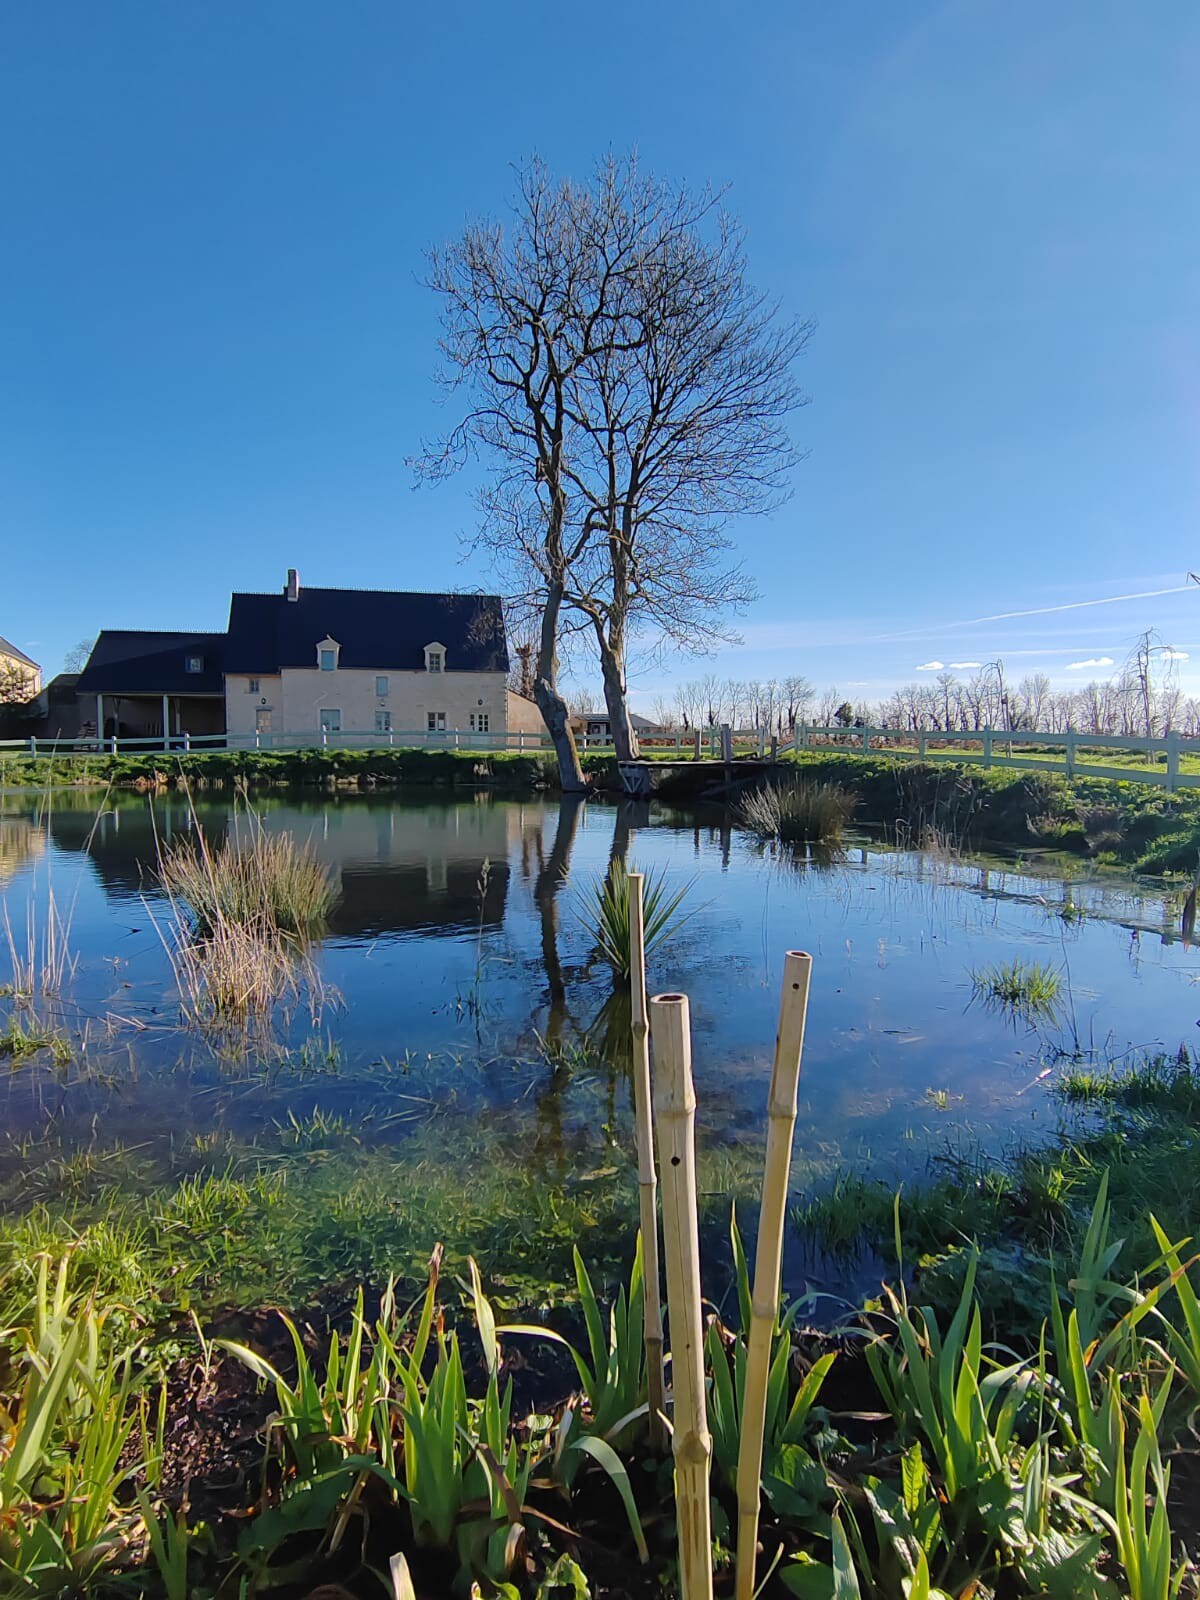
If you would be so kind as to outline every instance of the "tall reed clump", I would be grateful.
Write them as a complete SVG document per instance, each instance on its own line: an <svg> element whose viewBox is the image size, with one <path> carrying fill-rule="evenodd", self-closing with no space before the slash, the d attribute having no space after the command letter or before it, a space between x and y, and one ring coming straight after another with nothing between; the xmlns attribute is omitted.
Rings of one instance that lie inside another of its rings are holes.
<svg viewBox="0 0 1200 1600"><path fill-rule="evenodd" d="M742 824L761 837L781 840L786 843L836 843L851 820L857 803L857 796L833 783L797 779L787 783L769 784L751 793L742 801L739 814Z"/></svg>
<svg viewBox="0 0 1200 1600"><path fill-rule="evenodd" d="M166 848L160 856L159 877L171 896L188 907L199 933L208 936L223 923L251 924L264 919L279 933L307 939L320 933L336 896L330 876L309 845L299 842L289 833L268 834L256 818L251 817L247 830L238 829L214 850L201 836Z"/></svg>
<svg viewBox="0 0 1200 1600"><path fill-rule="evenodd" d="M632 955L631 924L631 871L620 858L613 860L605 877L594 882L590 904L583 909L583 921L604 956L620 979L630 978ZM642 906L643 954L645 958L679 932L692 913L683 909L691 886L689 882L674 890L668 887L665 871L638 874L643 886Z"/></svg>
<svg viewBox="0 0 1200 1600"><path fill-rule="evenodd" d="M175 913L174 938L166 943L186 1012L196 1021L234 1022L269 1011L276 1003L308 993L315 1013L321 1006L321 984L307 953L307 942L319 934L334 898L333 882L310 848L287 834L269 835L252 816L247 833L237 832L213 850L197 827L197 839L160 849L158 877Z"/></svg>

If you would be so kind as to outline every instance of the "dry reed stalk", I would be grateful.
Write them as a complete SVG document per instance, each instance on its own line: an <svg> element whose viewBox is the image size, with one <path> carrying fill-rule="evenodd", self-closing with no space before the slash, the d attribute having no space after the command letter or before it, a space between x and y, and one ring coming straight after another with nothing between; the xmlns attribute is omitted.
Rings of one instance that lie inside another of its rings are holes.
<svg viewBox="0 0 1200 1600"><path fill-rule="evenodd" d="M663 1191L663 1230L674 1403L673 1444L680 1572L680 1600L711 1600L713 1590L709 1487L712 1444L707 1425L704 1374L694 1130L696 1100L692 1078L689 1006L685 994L664 994L651 999L649 1009L655 1056L655 1113Z"/></svg>
<svg viewBox="0 0 1200 1600"><path fill-rule="evenodd" d="M776 1048L768 1102L768 1126L743 1396L737 1479L738 1516L735 1600L752 1600L755 1584L766 1401L773 1338L778 1317L783 1235L811 970L811 955L793 950L786 955Z"/></svg>
<svg viewBox="0 0 1200 1600"><path fill-rule="evenodd" d="M650 1446L658 1452L665 1448L663 1355L664 1345L660 1293L660 1270L657 1207L657 1178L654 1158L644 928L644 874L629 873L630 977L632 1008L632 1066L644 1272L644 1340L647 1369Z"/></svg>

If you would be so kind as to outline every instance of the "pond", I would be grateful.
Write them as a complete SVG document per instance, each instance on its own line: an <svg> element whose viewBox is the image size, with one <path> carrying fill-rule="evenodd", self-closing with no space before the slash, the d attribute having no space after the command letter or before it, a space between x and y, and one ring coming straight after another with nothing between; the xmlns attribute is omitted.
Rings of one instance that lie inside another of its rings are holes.
<svg viewBox="0 0 1200 1600"><path fill-rule="evenodd" d="M315 1018L303 1004L246 1040L183 1029L169 951L170 909L154 884L155 845L201 826L212 841L234 824L229 799L111 796L7 794L0 807L0 987L13 946L25 951L29 917L43 931L52 894L75 964L53 1019L73 1040L70 1063L41 1054L4 1064L1 1172L14 1196L32 1149L52 1134L59 1151L136 1148L144 1170L176 1171L181 1146L308 1150L332 1127L357 1149L402 1162L437 1151L470 1178L470 1164L531 1163L533 1171L589 1166L596 1183L626 1181L607 1160L628 1138L627 1021L583 917L594 884L615 855L687 889L688 920L652 960L651 990L684 990L691 999L702 1174L719 1187L720 1161L753 1163L760 1154L783 955L795 947L815 958L792 1187L807 1193L847 1166L896 1183L920 1175L945 1150L991 1154L1049 1136L1060 1122L1052 1079L1062 1061L1190 1046L1200 1011L1196 954L1175 937L1179 907L1171 896L1118 877L1066 876L1049 862L959 861L852 840L838 857L806 861L762 847L719 810L687 813L649 804L345 794L255 800L264 826L308 840L331 872L339 895L315 959L327 994ZM1058 1009L1037 1019L1006 1012L976 996L972 972L1017 957L1048 963L1062 978ZM0 1033L14 1003L0 998Z"/></svg>

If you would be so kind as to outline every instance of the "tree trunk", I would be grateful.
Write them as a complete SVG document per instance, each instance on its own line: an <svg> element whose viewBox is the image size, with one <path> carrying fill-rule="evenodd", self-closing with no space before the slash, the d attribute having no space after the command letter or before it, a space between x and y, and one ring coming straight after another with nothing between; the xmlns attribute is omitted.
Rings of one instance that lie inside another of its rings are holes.
<svg viewBox="0 0 1200 1600"><path fill-rule="evenodd" d="M552 739L558 762L561 789L564 794L583 794L586 787L571 727L569 710L557 687L557 629L562 600L562 583L552 583L548 589L542 615L534 697Z"/></svg>
<svg viewBox="0 0 1200 1600"><path fill-rule="evenodd" d="M619 640L615 643L605 632L602 622L596 618L595 627L599 648L604 694L614 745L616 760L621 761L637 760L640 754L636 733L633 727L628 706L623 645Z"/></svg>

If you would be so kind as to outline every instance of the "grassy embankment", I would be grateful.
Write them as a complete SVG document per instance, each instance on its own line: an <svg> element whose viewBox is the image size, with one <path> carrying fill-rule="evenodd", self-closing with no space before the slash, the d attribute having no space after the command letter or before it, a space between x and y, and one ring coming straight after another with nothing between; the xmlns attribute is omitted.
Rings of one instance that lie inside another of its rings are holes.
<svg viewBox="0 0 1200 1600"><path fill-rule="evenodd" d="M886 756L811 752L785 757L785 768L855 794L855 821L880 827L901 843L930 839L966 849L1002 845L1061 851L1150 874L1193 873L1200 862L1200 789L1173 793L1132 782L1039 772L1016 773L941 760L924 764ZM498 792L552 791L558 785L553 761L548 752L483 754L415 749L220 752L167 757L160 754L71 758L0 757L0 787L118 786L151 787L177 783L182 778L198 789L244 784L253 789L273 786L490 788ZM584 771L597 789L618 788L614 758L596 753L583 756ZM685 766L671 780L672 799L697 798Z"/></svg>

